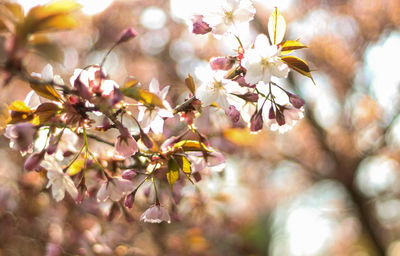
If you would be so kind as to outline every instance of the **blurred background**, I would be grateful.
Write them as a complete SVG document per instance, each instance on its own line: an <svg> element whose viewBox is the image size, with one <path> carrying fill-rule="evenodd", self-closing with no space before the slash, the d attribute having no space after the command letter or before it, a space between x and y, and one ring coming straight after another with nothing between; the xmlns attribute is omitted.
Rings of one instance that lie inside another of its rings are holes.
<svg viewBox="0 0 400 256"><path fill-rule="evenodd" d="M259 134L250 134L245 127L232 127L228 119L205 115L196 123L200 130L210 135L211 144L227 155L226 168L210 169L209 176L194 185L188 184L180 188L183 197L178 205L170 204L169 209L173 220L171 224L154 225L139 222L139 215L151 204L143 198L130 212L136 218L129 222L122 216L107 220L110 204L98 204L94 198L86 199L82 205L76 205L70 197L57 204L45 188L46 178L40 173L23 171L24 159L16 152L9 149L8 141L3 135L0 140L0 255L207 255L292 255L296 256L329 255L400 255L400 138L399 99L400 71L398 62L400 58L400 0L254 0L257 13L249 31L243 31L241 37L245 43L251 42L258 33L267 33L267 20L274 7L278 7L288 22L287 39L299 39L310 48L296 52L298 56L306 59L312 68L316 86L308 79L291 72L289 79L280 81L282 85L296 92L306 100L306 117L291 131L282 135L265 130ZM114 49L104 65L112 78L122 84L127 76L134 75L145 87L154 76L159 79L161 86L171 85L168 101L174 106L182 102L187 93L183 81L189 72L195 77L195 67L206 65L210 57L231 54L234 49L229 38L218 42L212 35L193 35L187 25L192 14L208 8L207 1L169 0L129 0L78 0L83 7L78 14L80 26L72 31L55 33L50 36L62 48L45 56L29 55L25 60L29 71L39 73L51 57L55 72L68 81L74 69L99 62L125 28L133 25L139 34L135 39ZM9 86L0 88L0 102L5 103L23 99L30 89L26 83L14 79ZM34 5L49 2L44 0L20 0L26 11ZM0 36L0 56L4 56L5 36ZM172 120L166 124L166 129L172 130L175 124Z"/></svg>

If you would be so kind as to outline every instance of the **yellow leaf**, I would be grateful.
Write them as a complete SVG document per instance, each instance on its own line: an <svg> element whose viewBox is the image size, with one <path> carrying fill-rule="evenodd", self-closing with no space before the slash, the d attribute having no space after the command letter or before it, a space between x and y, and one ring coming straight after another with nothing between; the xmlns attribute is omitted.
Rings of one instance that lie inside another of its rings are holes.
<svg viewBox="0 0 400 256"><path fill-rule="evenodd" d="M74 161L68 169L67 172L68 175L72 176L78 174L83 169L85 161L84 159L78 159Z"/></svg>
<svg viewBox="0 0 400 256"><path fill-rule="evenodd" d="M133 76L129 76L124 85L125 85L126 88L133 87L139 84L139 81L134 77Z"/></svg>
<svg viewBox="0 0 400 256"><path fill-rule="evenodd" d="M4 4L6 8L10 11L15 19L16 22L21 22L24 18L24 11L21 5L14 3L9 2Z"/></svg>
<svg viewBox="0 0 400 256"><path fill-rule="evenodd" d="M126 96L134 99L146 105L153 106L157 106L161 108L164 108L162 101L157 95L143 89L135 87L136 86L131 86L129 87L120 89L122 93Z"/></svg>
<svg viewBox="0 0 400 256"><path fill-rule="evenodd" d="M286 22L282 14L281 14L277 8L275 8L274 12L270 15L268 23L268 29L269 37L271 41L274 45L281 43L285 35L286 31Z"/></svg>
<svg viewBox="0 0 400 256"><path fill-rule="evenodd" d="M74 1L70 0L59 0L51 3L47 5L38 6L34 7L30 10L26 16L21 32L23 36L37 32L52 31L67 29L71 29L77 25L77 21L71 16L70 16L72 12L80 8L80 5Z"/></svg>
<svg viewBox="0 0 400 256"><path fill-rule="evenodd" d="M176 149L181 148L185 151L203 151L212 152L212 150L208 149L204 144L198 141L190 140L183 140L181 141L176 143L173 147L173 149Z"/></svg>
<svg viewBox="0 0 400 256"><path fill-rule="evenodd" d="M191 180L190 176L192 173L191 166L191 162L184 156L179 155L175 155L175 159L177 162L181 171L184 173L189 180L190 182L194 184L195 183Z"/></svg>
<svg viewBox="0 0 400 256"><path fill-rule="evenodd" d="M171 190L172 189L174 184L179 178L179 166L177 162L172 158L168 161L167 175L166 173L167 179L168 181L171 186Z"/></svg>
<svg viewBox="0 0 400 256"><path fill-rule="evenodd" d="M8 124L11 119L10 114L6 105L7 104L1 104L0 107L0 131L3 132L3 130L6 128L7 122Z"/></svg>
<svg viewBox="0 0 400 256"><path fill-rule="evenodd" d="M185 79L185 83L187 87L194 96L196 88L194 81L194 80L191 76L189 73L188 78Z"/></svg>
<svg viewBox="0 0 400 256"><path fill-rule="evenodd" d="M30 113L31 111L31 109L22 101L16 100L18 101L14 101L9 107L9 110L13 111L20 112Z"/></svg>
<svg viewBox="0 0 400 256"><path fill-rule="evenodd" d="M61 101L61 98L57 91L53 88L53 86L49 84L48 85L38 84L31 83L30 85L33 90L39 95L45 98L55 101Z"/></svg>
<svg viewBox="0 0 400 256"><path fill-rule="evenodd" d="M281 58L289 67L303 75L309 77L312 81L315 85L315 83L312 77L311 72L307 63L303 60L297 57L291 56L284 56L286 57L281 57Z"/></svg>
<svg viewBox="0 0 400 256"><path fill-rule="evenodd" d="M297 41L288 40L288 41L283 42L281 45L281 53L282 55L286 55L290 53L294 50L301 49L309 47Z"/></svg>

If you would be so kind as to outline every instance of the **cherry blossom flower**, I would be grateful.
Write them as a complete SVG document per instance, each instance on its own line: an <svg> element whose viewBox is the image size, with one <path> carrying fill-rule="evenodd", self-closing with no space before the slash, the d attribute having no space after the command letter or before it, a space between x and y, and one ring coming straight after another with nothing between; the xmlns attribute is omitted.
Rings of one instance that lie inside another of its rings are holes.
<svg viewBox="0 0 400 256"><path fill-rule="evenodd" d="M213 28L212 31L214 34L221 35L227 32L231 32L237 26L241 24L245 24L253 19L256 11L252 4L250 0L222 0L217 9L209 12L205 14L203 20L207 23Z"/></svg>
<svg viewBox="0 0 400 256"><path fill-rule="evenodd" d="M33 139L34 135L36 132L36 130L32 124L27 122L28 123L20 123L13 125L8 125L6 128L5 135L9 140L10 138L10 147L21 152L23 154L24 154L32 150L33 146Z"/></svg>
<svg viewBox="0 0 400 256"><path fill-rule="evenodd" d="M117 139L115 143L115 148L118 154L123 157L129 157L135 154L138 150L138 146L136 141L125 127L124 127L119 130L121 130L121 134Z"/></svg>
<svg viewBox="0 0 400 256"><path fill-rule="evenodd" d="M29 171L36 170L40 168L40 165L44 158L44 152L36 152L32 154L26 159L26 160L24 164L24 169Z"/></svg>
<svg viewBox="0 0 400 256"><path fill-rule="evenodd" d="M129 180L124 179L120 177L114 177L103 183L99 190L97 194L97 200L101 202L102 202L106 201L109 197L112 201L118 201L124 196L128 194L134 190L134 184Z"/></svg>
<svg viewBox="0 0 400 256"><path fill-rule="evenodd" d="M212 29L207 23L203 21L203 15L195 15L192 19L192 23L193 27L192 29L192 33L197 34L204 34L209 33Z"/></svg>
<svg viewBox="0 0 400 256"><path fill-rule="evenodd" d="M236 105L240 99L233 94L243 94L247 92L246 88L240 86L237 82L223 78L226 72L220 71L213 71L208 67L204 69L196 69L196 75L202 80L202 84L200 86L196 91L196 98L201 100L203 106L209 106L215 103L221 108L226 111L228 111L230 105Z"/></svg>
<svg viewBox="0 0 400 256"><path fill-rule="evenodd" d="M54 157L49 157L42 161L41 166L47 170L47 174L48 182L47 187L48 189L51 185L53 198L57 201L61 201L65 196L65 191L67 191L74 199L78 196L78 192L71 178L68 174L64 173L62 169Z"/></svg>
<svg viewBox="0 0 400 256"><path fill-rule="evenodd" d="M155 205L149 208L141 215L140 220L145 222L154 223L160 223L164 221L168 223L172 223L171 222L170 216L167 210L159 205L160 204L155 204Z"/></svg>
<svg viewBox="0 0 400 256"><path fill-rule="evenodd" d="M138 119L141 124L143 131L147 133L151 130L156 134L163 134L164 119L173 117L170 105L166 100L166 97L170 86L165 86L161 91L159 87L159 83L157 79L153 78L150 83L149 87L149 91L154 94L158 96L162 101L164 108L160 108L156 106L153 108L149 108L146 106L140 104L139 109Z"/></svg>
<svg viewBox="0 0 400 256"><path fill-rule="evenodd" d="M265 35L261 34L257 36L255 41L254 48L247 49L244 54L242 59L241 64L246 70L245 81L249 84L256 84L261 81L267 84L271 80L271 76L275 76L281 78L286 78L288 74L289 70L288 65L278 58L280 51L278 47L274 45L270 45L268 39Z"/></svg>
<svg viewBox="0 0 400 256"><path fill-rule="evenodd" d="M269 111L264 111L263 114L264 121L265 121L272 131L279 131L279 133L284 133L292 129L297 122L304 117L304 108L296 108L291 105L285 105L280 107L280 109L278 114L278 109L274 119L270 119L269 116ZM267 112L267 114L264 113Z"/></svg>

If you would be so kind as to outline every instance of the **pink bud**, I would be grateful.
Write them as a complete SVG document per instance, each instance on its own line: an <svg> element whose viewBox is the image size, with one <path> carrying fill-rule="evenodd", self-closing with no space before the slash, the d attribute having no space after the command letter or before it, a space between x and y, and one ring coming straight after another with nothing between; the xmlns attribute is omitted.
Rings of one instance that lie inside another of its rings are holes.
<svg viewBox="0 0 400 256"><path fill-rule="evenodd" d="M203 16L201 15L195 15L192 20L193 24L193 28L192 32L195 34L204 34L208 33L213 29L207 23L203 21Z"/></svg>
<svg viewBox="0 0 400 256"><path fill-rule="evenodd" d="M281 111L277 109L276 114L276 120L280 127L281 126L285 124L285 118Z"/></svg>
<svg viewBox="0 0 400 256"><path fill-rule="evenodd" d="M242 95L234 94L237 96L241 98L246 101L251 102L257 102L259 98L259 95L256 93L248 92Z"/></svg>
<svg viewBox="0 0 400 256"><path fill-rule="evenodd" d="M261 130L263 126L262 109L259 109L261 110L255 112L252 116L250 120L250 131L255 132Z"/></svg>
<svg viewBox="0 0 400 256"><path fill-rule="evenodd" d="M137 36L137 32L135 31L133 27L126 29L123 31L119 40L118 43L122 43L130 40L136 37Z"/></svg>
<svg viewBox="0 0 400 256"><path fill-rule="evenodd" d="M24 166L25 170L31 171L33 170L37 170L40 168L40 164L44 158L44 151L40 152L37 152L30 155L25 162Z"/></svg>
<svg viewBox="0 0 400 256"><path fill-rule="evenodd" d="M225 113L232 121L234 123L238 122L240 119L240 112L234 107L236 106L230 105L228 109L225 112Z"/></svg>
<svg viewBox="0 0 400 256"><path fill-rule="evenodd" d="M57 137L51 136L50 141L49 139L49 144L46 148L46 153L49 155L51 155L55 153L57 149L58 143L58 142L56 138Z"/></svg>
<svg viewBox="0 0 400 256"><path fill-rule="evenodd" d="M275 113L272 103L271 106L269 110L269 119L275 119L276 116Z"/></svg>
<svg viewBox="0 0 400 256"><path fill-rule="evenodd" d="M214 70L230 70L235 62L235 58L227 57L214 57L216 58L212 58L209 63L213 71Z"/></svg>
<svg viewBox="0 0 400 256"><path fill-rule="evenodd" d="M128 208L132 208L133 206L133 202L134 204L135 197L137 190L136 188L134 191L127 196L124 202L124 206Z"/></svg>
<svg viewBox="0 0 400 256"><path fill-rule="evenodd" d="M137 174L135 171L130 169L131 170L124 170L126 171L122 172L121 177L124 179L128 180L132 180Z"/></svg>
<svg viewBox="0 0 400 256"><path fill-rule="evenodd" d="M304 106L305 102L303 99L296 95L291 93L287 92L288 97L289 95L289 100L292 105L296 108L299 109L303 106Z"/></svg>
<svg viewBox="0 0 400 256"><path fill-rule="evenodd" d="M75 201L77 204L81 204L83 201L85 197L87 190L87 188L85 184L83 183L84 184L79 184L78 187L78 194L76 198L75 197Z"/></svg>
<svg viewBox="0 0 400 256"><path fill-rule="evenodd" d="M196 182L199 182L202 178L201 179L201 174L198 172L193 172L192 174Z"/></svg>
<svg viewBox="0 0 400 256"><path fill-rule="evenodd" d="M246 82L244 78L244 76L238 76L238 77L234 79L237 83L238 82L239 85L244 87L255 88L256 86L256 84L251 85L247 83Z"/></svg>
<svg viewBox="0 0 400 256"><path fill-rule="evenodd" d="M145 133L144 132L141 128L140 131L140 136L141 140L146 147L150 149L153 147L153 143L149 136Z"/></svg>

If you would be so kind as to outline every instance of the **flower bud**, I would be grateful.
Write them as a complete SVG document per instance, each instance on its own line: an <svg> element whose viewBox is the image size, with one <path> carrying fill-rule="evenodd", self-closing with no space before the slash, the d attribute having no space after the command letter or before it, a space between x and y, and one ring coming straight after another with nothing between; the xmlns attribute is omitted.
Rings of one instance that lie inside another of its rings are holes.
<svg viewBox="0 0 400 256"><path fill-rule="evenodd" d="M277 109L276 114L276 120L280 127L281 126L285 124L285 118L281 111Z"/></svg>
<svg viewBox="0 0 400 256"><path fill-rule="evenodd" d="M136 188L135 190L128 195L127 196L124 202L124 206L130 209L133 207L133 202L134 204L135 197L137 190Z"/></svg>
<svg viewBox="0 0 400 256"><path fill-rule="evenodd" d="M300 109L303 105L304 107L305 101L303 99L296 95L288 92L286 92L289 98L289 101L295 108Z"/></svg>
<svg viewBox="0 0 400 256"><path fill-rule="evenodd" d="M252 116L250 120L250 131L255 132L261 130L263 126L262 109L259 109L261 110L255 112Z"/></svg>
<svg viewBox="0 0 400 256"><path fill-rule="evenodd" d="M208 33L213 29L207 23L203 21L203 16L201 15L195 15L192 20L193 24L193 28L192 33L197 34L204 34Z"/></svg>
<svg viewBox="0 0 400 256"><path fill-rule="evenodd" d="M213 71L214 70L230 70L235 62L235 58L229 57L214 57L216 58L212 58L209 63Z"/></svg>
<svg viewBox="0 0 400 256"><path fill-rule="evenodd" d="M269 110L269 117L268 115L269 119L275 119L276 116L275 113L272 103L271 106Z"/></svg>
<svg viewBox="0 0 400 256"><path fill-rule="evenodd" d="M238 122L240 119L240 112L234 107L236 106L230 105L228 109L225 112L225 113L232 121L234 123Z"/></svg>
<svg viewBox="0 0 400 256"><path fill-rule="evenodd" d="M137 36L137 32L135 31L133 27L126 29L123 31L119 40L118 43L122 43L130 40L136 37Z"/></svg>
<svg viewBox="0 0 400 256"><path fill-rule="evenodd" d="M34 170L38 170L40 168L40 164L44 158L44 151L40 152L37 152L30 155L25 162L24 166L25 170L30 171Z"/></svg>
<svg viewBox="0 0 400 256"><path fill-rule="evenodd" d="M87 193L87 188L85 184L84 183L80 183L78 186L78 193L75 199L75 201L77 204L81 204L83 201L85 197L86 191Z"/></svg>
<svg viewBox="0 0 400 256"><path fill-rule="evenodd" d="M256 93L248 92L242 95L234 94L237 96L241 98L246 101L251 102L257 102L259 98L259 95Z"/></svg>
<svg viewBox="0 0 400 256"><path fill-rule="evenodd" d="M140 138L143 144L149 149L151 149L153 147L153 143L149 136L141 129L140 130Z"/></svg>
<svg viewBox="0 0 400 256"><path fill-rule="evenodd" d="M193 172L192 175L196 182L199 182L202 178L200 172Z"/></svg>
<svg viewBox="0 0 400 256"><path fill-rule="evenodd" d="M126 171L122 172L121 177L124 179L128 180L132 180L137 174L134 170L130 169L131 170L124 170Z"/></svg>

